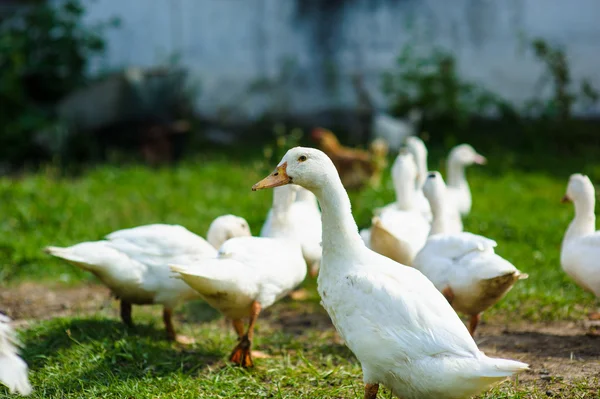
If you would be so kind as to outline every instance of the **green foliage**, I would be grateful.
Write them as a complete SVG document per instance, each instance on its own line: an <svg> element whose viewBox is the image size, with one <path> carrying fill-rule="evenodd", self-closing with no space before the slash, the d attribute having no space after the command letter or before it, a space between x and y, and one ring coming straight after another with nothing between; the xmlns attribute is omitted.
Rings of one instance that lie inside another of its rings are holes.
<svg viewBox="0 0 600 399"><path fill-rule="evenodd" d="M477 115L486 115L512 112L511 108L496 95L476 84L463 80L458 74L455 57L442 49L436 48L429 54L424 55L417 52L412 44L408 44L403 47L397 60L395 70L383 74L383 92L388 98L392 114L402 115L415 108L423 110L425 114L425 119L443 121L456 128L466 128L470 119Z"/></svg>
<svg viewBox="0 0 600 399"><path fill-rule="evenodd" d="M557 120L564 122L572 119L573 106L592 107L598 100L600 95L587 79L580 80L579 88L572 87L574 86L570 68L565 51L558 47L554 47L540 37L531 41L531 47L537 59L544 64L544 74L540 77L538 85L542 90L550 86L552 95L549 99L536 98L531 100L527 105L528 111L534 115Z"/></svg>
<svg viewBox="0 0 600 399"><path fill-rule="evenodd" d="M57 3L53 2L20 7L15 13L0 21L0 103L0 158L14 162L39 155L34 138L35 134L43 130L54 131L56 123L53 113L53 107L60 98L86 82L85 74L91 57L102 53L105 45L101 35L108 24L101 24L91 28L84 26L81 20L85 9L78 0L69 0ZM111 21L110 25L115 25L118 21Z"/></svg>
<svg viewBox="0 0 600 399"><path fill-rule="evenodd" d="M428 53L418 53L411 42L403 47L397 61L395 69L383 75L383 91L386 95L392 114L403 115L415 108L423 111L425 116L425 128L435 133L442 128L448 130L452 133L472 131L472 122L475 117L499 117L503 123L511 123L514 129L536 146L543 145L542 141L551 137L555 140L565 136L565 132L569 131L569 137L580 134L588 134L589 128L580 129L573 117L573 108L578 106L584 109L590 109L596 105L600 97L598 90L585 78L578 83L573 82L567 56L564 50L538 38L527 42L528 47L533 51L536 57L544 66L544 70L539 79L539 91L534 98L528 101L524 109L508 102L481 85L465 81L459 74L455 57L446 51L435 48Z"/></svg>

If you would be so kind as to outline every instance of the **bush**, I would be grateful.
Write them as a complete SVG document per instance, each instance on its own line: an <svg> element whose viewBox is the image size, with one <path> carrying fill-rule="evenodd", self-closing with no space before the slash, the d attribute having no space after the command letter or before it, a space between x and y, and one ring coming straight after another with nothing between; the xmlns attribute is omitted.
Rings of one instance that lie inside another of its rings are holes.
<svg viewBox="0 0 600 399"><path fill-rule="evenodd" d="M60 98L86 82L86 72L91 57L103 53L105 45L101 32L108 26L117 24L116 20L90 28L83 26L81 20L84 9L78 0L68 0L55 5L47 4L20 6L17 11L0 22L0 104L0 158L13 164L41 156L40 149L36 146L34 136L41 131L56 131L53 106Z"/></svg>
<svg viewBox="0 0 600 399"><path fill-rule="evenodd" d="M498 96L480 86L464 80L458 74L455 57L441 49L435 49L429 54L422 55L416 53L412 45L408 44L404 46L397 60L396 69L383 75L383 92L389 98L390 112L396 115L402 115L415 108L422 110L427 121L442 121L449 127L462 129L467 127L468 123L474 116L483 115L514 114L512 108Z"/></svg>

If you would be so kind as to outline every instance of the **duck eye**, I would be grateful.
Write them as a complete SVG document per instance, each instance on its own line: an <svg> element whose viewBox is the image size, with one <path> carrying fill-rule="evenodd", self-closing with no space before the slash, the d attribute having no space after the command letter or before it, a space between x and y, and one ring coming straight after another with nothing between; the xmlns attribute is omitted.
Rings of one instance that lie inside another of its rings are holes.
<svg viewBox="0 0 600 399"><path fill-rule="evenodd" d="M305 155L301 155L298 159L299 162L303 162L307 160L307 157Z"/></svg>

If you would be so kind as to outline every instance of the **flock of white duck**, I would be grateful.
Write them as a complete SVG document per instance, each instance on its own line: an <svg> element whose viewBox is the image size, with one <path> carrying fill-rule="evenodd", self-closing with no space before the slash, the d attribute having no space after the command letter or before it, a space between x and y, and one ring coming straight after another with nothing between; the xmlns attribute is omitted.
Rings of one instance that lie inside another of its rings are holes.
<svg viewBox="0 0 600 399"><path fill-rule="evenodd" d="M171 318L173 309L182 301L201 298L231 320L239 341L229 359L245 368L253 365L252 343L255 323L261 311L288 294L305 279L307 272L318 277L318 293L335 327L362 366L366 398L374 399L381 383L401 398L467 398L519 371L527 369L529 365L516 361L488 357L478 349L473 337L481 313L501 299L517 280L528 277L494 252L496 241L463 231L461 217L471 210L471 196L464 168L487 161L469 145L456 146L448 156L447 187L439 173L427 171L427 150L421 139L410 137L391 168L397 201L375 211L371 228L359 232L351 211L351 203L331 160L320 150L298 147L289 150L273 173L253 186L253 190L274 188L273 203L259 237L252 237L247 221L234 215L219 216L210 226L206 240L180 226L157 224L116 231L101 241L81 243L68 248L46 247L46 251L96 275L120 299L122 320L130 326L132 305L161 304L168 338L188 344L192 339L176 334ZM600 296L600 276L595 258L600 252L600 234L595 232L594 189L586 175L572 175L564 199L575 202L575 217L564 237L561 260L564 270L583 287ZM32 391L27 378L27 366L17 355L17 342L7 317L0 315L0 379L11 389L24 395ZM455 311L471 316L468 329Z"/></svg>

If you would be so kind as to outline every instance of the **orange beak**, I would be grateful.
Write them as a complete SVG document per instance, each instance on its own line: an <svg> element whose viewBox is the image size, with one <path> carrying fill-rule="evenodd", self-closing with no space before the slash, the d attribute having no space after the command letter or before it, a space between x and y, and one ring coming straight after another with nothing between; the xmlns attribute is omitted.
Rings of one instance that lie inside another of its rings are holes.
<svg viewBox="0 0 600 399"><path fill-rule="evenodd" d="M484 165L487 163L487 159L483 156L479 154L477 154L474 159L474 162L479 165Z"/></svg>
<svg viewBox="0 0 600 399"><path fill-rule="evenodd" d="M572 201L570 197L566 194L562 197L561 202L562 203L567 203Z"/></svg>
<svg viewBox="0 0 600 399"><path fill-rule="evenodd" d="M277 167L274 172L257 183L252 186L252 191L263 189L276 187L284 185L291 183L291 178L287 174L286 167L287 169L287 162L285 162Z"/></svg>

